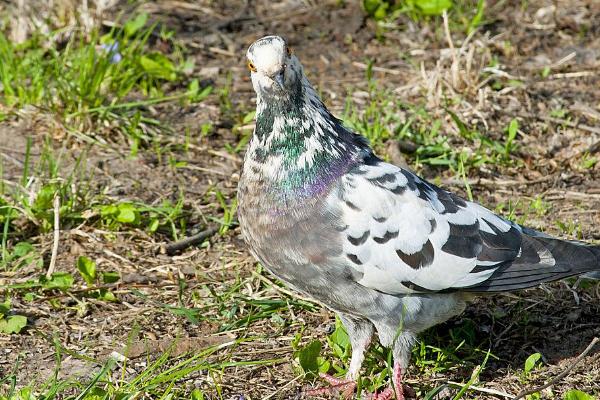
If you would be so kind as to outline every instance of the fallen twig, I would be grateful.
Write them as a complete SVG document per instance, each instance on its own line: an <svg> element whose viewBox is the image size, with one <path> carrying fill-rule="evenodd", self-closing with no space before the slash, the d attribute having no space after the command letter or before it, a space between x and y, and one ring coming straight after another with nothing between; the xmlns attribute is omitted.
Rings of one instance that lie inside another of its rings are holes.
<svg viewBox="0 0 600 400"><path fill-rule="evenodd" d="M586 131L598 134L600 134L600 128L590 126L576 122L558 118L547 116L540 115L522 114L518 115L524 118L532 118L561 125L569 126L569 127Z"/></svg>
<svg viewBox="0 0 600 400"><path fill-rule="evenodd" d="M166 249L167 254L171 256L182 250L194 245L202 243L206 239L212 236L220 230L216 227L212 227L192 236L186 238L176 242L168 244L165 249Z"/></svg>
<svg viewBox="0 0 600 400"><path fill-rule="evenodd" d="M59 240L60 228L60 198L57 193L54 198L53 204L54 208L54 233L52 250L50 262L46 275L46 279L50 279L55 269L56 260L58 251Z"/></svg>
<svg viewBox="0 0 600 400"><path fill-rule="evenodd" d="M33 302L42 302L60 298L102 290L114 291L114 293L124 293L133 289L142 288L160 288L172 286L172 287L176 287L177 283L172 282L162 283L135 283L131 284L119 282L114 283L104 284L70 290L65 292L61 292L55 295L42 297L34 299ZM194 287L193 285L189 287Z"/></svg>
<svg viewBox="0 0 600 400"><path fill-rule="evenodd" d="M546 384L529 389L521 391L514 397L510 400L517 400L523 398L528 395L541 391L549 387L564 378L577 364L581 362L584 357L589 353L600 339L598 337L594 337L591 342L581 354L562 372L558 375L553 378L548 382Z"/></svg>
<svg viewBox="0 0 600 400"><path fill-rule="evenodd" d="M475 386L469 386L468 389L470 390L488 394L501 397L507 398L511 398L513 396L509 394L495 389L494 389ZM462 388L466 385L457 382L449 381L446 383L450 386L454 386L460 388Z"/></svg>

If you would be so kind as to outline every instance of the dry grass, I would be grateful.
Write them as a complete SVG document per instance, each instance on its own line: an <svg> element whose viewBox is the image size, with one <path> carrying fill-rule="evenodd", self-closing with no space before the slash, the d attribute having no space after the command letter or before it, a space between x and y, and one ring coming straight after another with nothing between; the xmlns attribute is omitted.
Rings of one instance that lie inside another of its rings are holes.
<svg viewBox="0 0 600 400"><path fill-rule="evenodd" d="M397 162L403 161L429 179L441 181L445 187L464 193L468 183L475 199L525 224L564 237L600 240L600 163L592 162L600 147L600 74L599 5L593 1L488 2L489 23L467 36L452 18L416 22L403 15L380 31L353 3L259 2L95 2L54 2L20 2L2 3L3 12L18 13L4 27L18 43L35 29L50 31L58 27L89 29L102 18L106 26L115 23L120 12L147 11L152 19L175 31L174 38L196 63L191 75L214 85L213 94L199 104L168 102L139 108L169 129L152 133L156 138L131 157L131 142L110 136L115 126L86 126L86 134L97 134L104 142L90 146L77 138L54 111L28 107L14 110L0 104L0 157L5 187L23 187L34 199L45 181L41 175L23 184L27 136L32 136L31 164L42 163L48 137L53 156L61 159L62 179L73 169L86 171L73 185L87 188L90 204L127 201L159 206L164 200L181 201L188 227L178 232L189 235L210 226L221 227L234 199L242 153L232 150L248 136L251 123L243 118L255 107L243 57L246 46L265 33L285 34L329 106L341 116L348 100L360 113L376 101L387 102L378 115L385 131L375 146ZM68 292L39 290L31 301L24 291L8 287L45 274L53 256L53 232L23 221L27 236L8 240L11 247L19 240L31 242L43 260L43 269L33 264L0 270L0 291L12 299L11 310L28 317L28 327L18 335L0 336L0 376L14 376L17 387L39 387L53 376L57 352L63 354L58 378L86 381L116 352L130 358L114 370L110 384L145 398L158 397L164 390L131 383L171 346L171 355L156 369L155 377L196 354L191 371L173 380L179 396L188 397L197 388L208 398L291 398L312 381L300 373L292 350L317 339L324 343L324 356L340 365L325 340L334 321L332 313L293 294L255 264L242 243L235 225L201 245L169 257L164 248L173 239L167 231L150 234L146 226L122 226L115 230L101 224L97 211L73 224L62 220L54 269L73 273L76 283ZM465 314L425 333L423 342L432 347L411 366L406 379L423 396L426 391L449 382L466 382L489 348L496 357L489 360L473 390L463 398L498 398L484 389L515 395L525 388L547 382L565 370L599 332L600 296L598 283L587 283L575 289L570 281L514 294L477 299ZM541 398L559 398L573 387L599 396L600 364L596 348L564 378L542 392ZM482 143L483 137L503 144L512 119L518 119L517 146L506 160L469 165L463 178L453 158L463 150L471 159L492 154ZM95 261L99 271L119 271L120 281L105 285L119 300L113 303L87 295L98 287L86 285L76 271L76 260L84 255ZM449 166L432 166L406 149L425 140L447 139ZM531 353L542 353L543 366L524 377L523 362ZM451 109L476 135L466 139L446 109ZM369 367L383 371L384 365L375 349ZM459 390L450 384L437 398L452 398ZM373 81L364 78L369 59L373 61ZM409 119L411 135L397 136ZM10 382L1 382L0 395L7 392ZM197 349L216 346L215 352L206 354ZM82 391L75 386L60 396ZM457 351L455 346L464 338L466 345ZM84 167L76 162L85 153ZM432 125L439 131L429 139ZM151 46L166 46L158 39Z"/></svg>

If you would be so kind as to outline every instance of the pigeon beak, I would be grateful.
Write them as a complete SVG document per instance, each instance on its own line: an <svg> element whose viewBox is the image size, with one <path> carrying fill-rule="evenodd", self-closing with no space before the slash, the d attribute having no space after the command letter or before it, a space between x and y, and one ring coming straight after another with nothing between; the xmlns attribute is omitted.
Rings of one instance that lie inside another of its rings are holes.
<svg viewBox="0 0 600 400"><path fill-rule="evenodd" d="M274 80L279 86L282 90L285 88L284 85L285 80L284 73L285 72L281 71L273 78Z"/></svg>

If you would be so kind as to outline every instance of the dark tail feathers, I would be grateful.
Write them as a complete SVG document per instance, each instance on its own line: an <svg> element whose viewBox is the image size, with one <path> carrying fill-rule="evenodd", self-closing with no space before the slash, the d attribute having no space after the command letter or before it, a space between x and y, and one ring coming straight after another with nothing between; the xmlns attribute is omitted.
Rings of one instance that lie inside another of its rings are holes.
<svg viewBox="0 0 600 400"><path fill-rule="evenodd" d="M600 246L595 246L580 242L575 242L560 240L530 229L523 229L521 248L521 252L514 260L506 262L495 271L488 280L478 285L464 290L476 292L493 292L517 290L532 287L544 282L549 282L573 276L584 274L588 277L600 279Z"/></svg>

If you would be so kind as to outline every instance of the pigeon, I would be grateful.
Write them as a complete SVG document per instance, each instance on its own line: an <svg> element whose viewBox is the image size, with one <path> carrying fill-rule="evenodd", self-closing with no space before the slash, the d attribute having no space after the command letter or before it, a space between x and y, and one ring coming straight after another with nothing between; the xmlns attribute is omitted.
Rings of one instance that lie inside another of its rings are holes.
<svg viewBox="0 0 600 400"><path fill-rule="evenodd" d="M375 155L364 137L352 131L330 113L305 75L301 63L281 36L266 36L253 43L247 51L247 62L256 96L256 127L247 148L238 189L238 215L242 235L251 253L270 272L293 289L318 301L336 313L346 329L352 346L351 360L345 378L322 375L332 388L348 397L353 395L366 350L376 333L382 346L391 348L394 364L389 387L369 397L376 400L404 399L405 391L402 381L417 334L462 312L474 295L523 289L554 280L587 273L600 273L600 247L584 243L560 240L502 218L479 204L466 200L423 179L410 171L388 163Z"/></svg>

